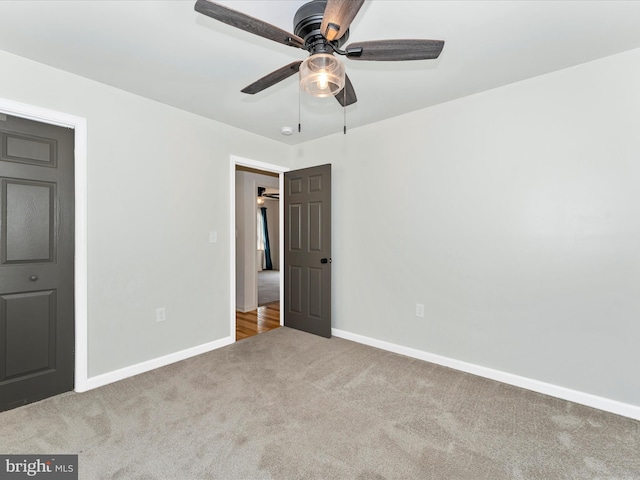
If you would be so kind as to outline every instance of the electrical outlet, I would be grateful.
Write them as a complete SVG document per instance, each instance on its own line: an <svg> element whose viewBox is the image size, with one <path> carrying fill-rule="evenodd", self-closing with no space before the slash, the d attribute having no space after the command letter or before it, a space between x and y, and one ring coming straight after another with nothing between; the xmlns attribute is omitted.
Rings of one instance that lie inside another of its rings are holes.
<svg viewBox="0 0 640 480"><path fill-rule="evenodd" d="M158 322L162 322L166 321L166 307L156 308L156 321Z"/></svg>
<svg viewBox="0 0 640 480"><path fill-rule="evenodd" d="M213 231L209 232L209 243L217 243L217 233L216 231Z"/></svg>
<svg viewBox="0 0 640 480"><path fill-rule="evenodd" d="M425 308L423 304L416 304L416 317L424 318L425 314Z"/></svg>

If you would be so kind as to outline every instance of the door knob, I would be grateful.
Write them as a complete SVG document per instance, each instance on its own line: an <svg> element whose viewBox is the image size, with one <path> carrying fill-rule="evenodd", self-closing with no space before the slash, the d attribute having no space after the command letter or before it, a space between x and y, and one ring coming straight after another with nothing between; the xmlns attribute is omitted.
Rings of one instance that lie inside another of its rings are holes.
<svg viewBox="0 0 640 480"><path fill-rule="evenodd" d="M31 275L29 278L30 281L36 281L38 280L38 276L36 275Z"/></svg>
<svg viewBox="0 0 640 480"><path fill-rule="evenodd" d="M333 263L331 259L323 258L321 260L321 264Z"/></svg>

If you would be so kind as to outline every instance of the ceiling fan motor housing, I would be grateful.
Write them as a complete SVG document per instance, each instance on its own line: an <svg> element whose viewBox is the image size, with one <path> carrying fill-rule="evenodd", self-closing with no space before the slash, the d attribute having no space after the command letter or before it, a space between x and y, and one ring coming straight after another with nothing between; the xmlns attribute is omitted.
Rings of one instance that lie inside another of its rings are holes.
<svg viewBox="0 0 640 480"><path fill-rule="evenodd" d="M305 41L305 47L311 54L320 53L333 53L333 48L329 45L329 41L321 34L321 26L327 0L312 0L299 8L294 17L294 33ZM349 34L348 29L341 38L332 42L335 47L339 48L347 41Z"/></svg>

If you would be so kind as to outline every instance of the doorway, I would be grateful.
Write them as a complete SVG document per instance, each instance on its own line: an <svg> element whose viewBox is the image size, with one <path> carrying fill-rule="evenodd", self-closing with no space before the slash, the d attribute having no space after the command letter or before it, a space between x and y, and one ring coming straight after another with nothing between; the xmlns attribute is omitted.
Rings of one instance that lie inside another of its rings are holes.
<svg viewBox="0 0 640 480"><path fill-rule="evenodd" d="M262 179L258 178L257 195L257 258L256 262L257 272L257 307L279 302L280 298L280 268L279 245L280 241L279 230L279 200L278 176L274 174L270 182L266 182L266 176ZM267 183L276 184L268 187Z"/></svg>
<svg viewBox="0 0 640 480"><path fill-rule="evenodd" d="M88 347L87 343L88 315L88 278L87 195L87 186L88 182L87 173L87 122L85 118L66 113L2 98L0 98L0 115L12 115L48 124L61 126L73 129L75 134L74 139L75 216L74 220L75 228L75 249L74 254L75 262L74 275L75 279L74 296L75 338L75 370L74 391L83 392L91 388L88 377Z"/></svg>
<svg viewBox="0 0 640 480"><path fill-rule="evenodd" d="M280 305L283 295L283 279L280 273L280 260L283 256L283 247L280 240L283 236L283 209L278 197L283 185L283 175L288 168L233 156L231 160L232 239L231 270L232 285L231 300L231 334L238 340L277 328L283 324L283 320ZM259 235L265 225L267 230Z"/></svg>

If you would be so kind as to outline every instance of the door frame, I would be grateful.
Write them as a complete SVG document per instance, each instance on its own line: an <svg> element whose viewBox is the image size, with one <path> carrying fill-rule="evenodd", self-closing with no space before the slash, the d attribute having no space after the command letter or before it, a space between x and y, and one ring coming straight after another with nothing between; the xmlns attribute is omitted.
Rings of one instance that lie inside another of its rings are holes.
<svg viewBox="0 0 640 480"><path fill-rule="evenodd" d="M236 176L236 166L242 166L274 173L277 173L279 177L279 189L281 193L284 188L284 173L290 170L290 168L254 160L234 155L230 155L230 263L230 335L233 342L236 342L236 222L235 218L236 214L236 205L235 198L236 190L235 186ZM279 235L281 240L279 243L279 254L281 259L284 258L284 243L282 240L284 237L284 201L279 202ZM284 300L284 275L281 269L280 282L280 304L282 307ZM284 309L280 307L280 325L284 325Z"/></svg>
<svg viewBox="0 0 640 480"><path fill-rule="evenodd" d="M0 98L0 113L24 118L42 123L70 128L74 130L74 178L75 222L74 277L74 294L75 362L74 383L74 391L81 392L89 390L88 381L88 305L87 210L87 119L62 112Z"/></svg>

